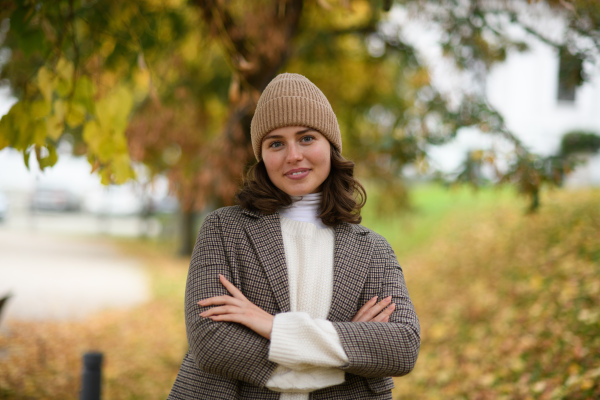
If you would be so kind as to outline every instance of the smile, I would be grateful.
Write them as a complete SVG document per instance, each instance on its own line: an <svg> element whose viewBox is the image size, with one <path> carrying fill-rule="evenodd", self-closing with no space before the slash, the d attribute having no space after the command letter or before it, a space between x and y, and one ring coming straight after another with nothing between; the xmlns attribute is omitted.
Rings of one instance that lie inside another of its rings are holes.
<svg viewBox="0 0 600 400"><path fill-rule="evenodd" d="M310 171L310 169L295 169L297 170L292 170L286 173L285 176L291 179L301 179L305 177Z"/></svg>

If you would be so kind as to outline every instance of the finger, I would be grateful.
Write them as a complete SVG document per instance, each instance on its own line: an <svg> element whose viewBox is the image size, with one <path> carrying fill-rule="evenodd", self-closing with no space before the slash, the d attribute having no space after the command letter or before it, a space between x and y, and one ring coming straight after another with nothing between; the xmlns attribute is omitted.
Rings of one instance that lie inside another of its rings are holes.
<svg viewBox="0 0 600 400"><path fill-rule="evenodd" d="M360 321L362 316L375 304L377 300L377 296L375 296L372 298L361 307L352 320L352 322L355 322Z"/></svg>
<svg viewBox="0 0 600 400"><path fill-rule="evenodd" d="M240 290L236 288L233 284L226 279L224 275L219 274L219 277L220 281L233 297L240 299L244 299L245 300L246 298Z"/></svg>
<svg viewBox="0 0 600 400"><path fill-rule="evenodd" d="M365 322L369 320L370 318L369 313L373 306L375 306L378 298L376 296L363 305L355 317L352 321L359 322Z"/></svg>
<svg viewBox="0 0 600 400"><path fill-rule="evenodd" d="M394 311L395 309L395 305L396 304L392 303L385 309L379 314L372 319L373 322L389 322L389 318Z"/></svg>
<svg viewBox="0 0 600 400"><path fill-rule="evenodd" d="M217 305L232 304L240 306L240 300L228 295L223 295L221 296L217 296L201 300L197 304L204 307L206 306Z"/></svg>
<svg viewBox="0 0 600 400"><path fill-rule="evenodd" d="M241 314L231 313L233 314L228 314L212 315L206 318L210 318L213 321L228 322L232 322L242 324L246 326L247 325L246 320L242 314Z"/></svg>
<svg viewBox="0 0 600 400"><path fill-rule="evenodd" d="M208 317L216 315L231 314L239 314L242 310L238 307L230 305L224 305L226 306L222 306L214 307L199 314L203 317Z"/></svg>
<svg viewBox="0 0 600 400"><path fill-rule="evenodd" d="M392 303L390 305L374 318L377 318L377 321L382 321L387 318L389 321L389 318L394 311L396 306L394 305L396 304Z"/></svg>
<svg viewBox="0 0 600 400"><path fill-rule="evenodd" d="M273 325L273 316L269 314L264 315L260 317L251 317L244 313L226 313L228 314L211 315L208 318L216 322L229 322L242 324L265 338L270 339Z"/></svg>
<svg viewBox="0 0 600 400"><path fill-rule="evenodd" d="M375 316L376 316L384 309L388 306L391 301L391 296L388 296L372 307L367 311L363 317L363 320L368 321L372 320Z"/></svg>
<svg viewBox="0 0 600 400"><path fill-rule="evenodd" d="M219 315L213 315L206 317L209 318L213 321L217 321L236 322L240 322L236 316L235 314L223 314Z"/></svg>

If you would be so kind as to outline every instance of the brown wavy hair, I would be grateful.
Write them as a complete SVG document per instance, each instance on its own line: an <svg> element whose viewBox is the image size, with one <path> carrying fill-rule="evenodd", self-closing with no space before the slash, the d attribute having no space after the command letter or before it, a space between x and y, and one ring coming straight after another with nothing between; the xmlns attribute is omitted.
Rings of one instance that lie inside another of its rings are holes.
<svg viewBox="0 0 600 400"><path fill-rule="evenodd" d="M354 177L354 162L344 159L336 148L331 145L331 170L321 187L322 195L320 217L325 225L334 226L342 222L357 224L361 222L362 218L360 214L361 208L365 205L367 196L364 187ZM272 214L282 207L289 206L292 202L291 196L278 188L273 184L268 176L264 162L261 160L250 168L244 180L241 190L237 193L236 198L239 204L248 210L259 211L264 214Z"/></svg>

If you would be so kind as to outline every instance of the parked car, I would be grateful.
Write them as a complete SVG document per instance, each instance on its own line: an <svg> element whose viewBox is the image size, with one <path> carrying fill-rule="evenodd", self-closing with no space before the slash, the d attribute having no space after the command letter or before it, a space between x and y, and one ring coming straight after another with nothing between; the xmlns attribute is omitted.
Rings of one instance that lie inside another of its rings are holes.
<svg viewBox="0 0 600 400"><path fill-rule="evenodd" d="M84 199L83 206L84 210L96 215L117 216L123 216L140 215L144 209L144 204L139 194L135 190L133 185L128 184L122 185L112 185L98 188L87 193Z"/></svg>
<svg viewBox="0 0 600 400"><path fill-rule="evenodd" d="M31 203L31 209L38 211L59 211L61 212L76 211L80 210L81 206L81 201L79 197L68 189L56 186L38 186L35 190L32 196Z"/></svg>
<svg viewBox="0 0 600 400"><path fill-rule="evenodd" d="M179 203L176 197L168 195L162 197L152 198L152 211L156 213L165 214L173 214L179 210Z"/></svg>

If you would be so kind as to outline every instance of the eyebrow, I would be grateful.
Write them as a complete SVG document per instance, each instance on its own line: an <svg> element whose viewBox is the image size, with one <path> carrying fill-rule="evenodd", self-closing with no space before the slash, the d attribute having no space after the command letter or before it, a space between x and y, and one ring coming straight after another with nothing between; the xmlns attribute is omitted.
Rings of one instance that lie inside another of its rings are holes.
<svg viewBox="0 0 600 400"><path fill-rule="evenodd" d="M312 128L308 128L306 129L305 129L295 132L295 135L299 135L312 131L316 131L316 130ZM279 139L283 137L282 135L275 135L267 134L264 139Z"/></svg>

